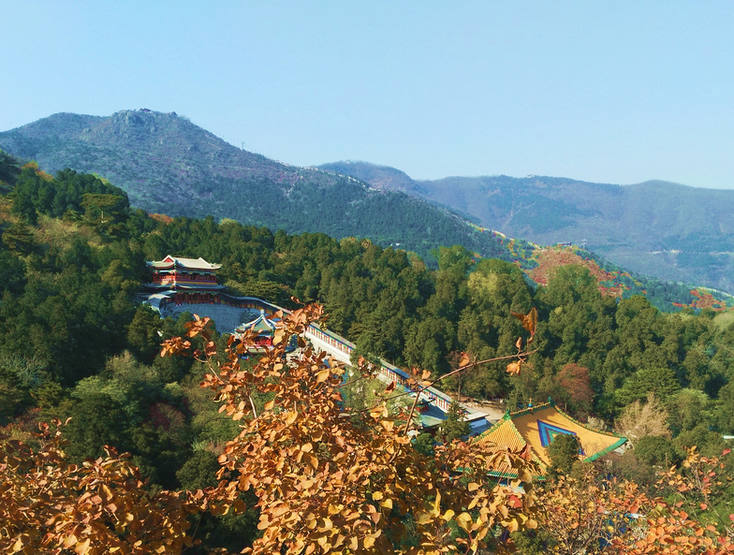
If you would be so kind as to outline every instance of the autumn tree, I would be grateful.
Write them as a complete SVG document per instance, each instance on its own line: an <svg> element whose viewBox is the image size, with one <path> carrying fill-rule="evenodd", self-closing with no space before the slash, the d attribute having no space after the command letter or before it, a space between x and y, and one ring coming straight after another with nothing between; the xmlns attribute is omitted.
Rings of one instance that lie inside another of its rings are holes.
<svg viewBox="0 0 734 555"><path fill-rule="evenodd" d="M538 491L538 523L539 553L583 553L592 554L613 551L610 544L614 541L619 545L625 545L633 536L629 514L638 512L640 505L644 500L636 485L629 482L621 483L603 478L593 467L586 467L583 476L560 475L549 485Z"/></svg>
<svg viewBox="0 0 734 555"><path fill-rule="evenodd" d="M731 525L734 515L721 514L716 525L708 523L702 512L709 505L700 502L699 495L706 491L711 494L716 478L704 483L699 481L719 466L720 460L689 457L680 468L673 468L660 474L657 490L650 494L644 492L632 481L611 479L601 468L590 465L584 467L584 474L576 476L562 476L546 487L538 491L538 536L543 544L544 552L573 553L657 554L702 553L721 554L734 552L734 537ZM670 489L677 491L677 499L670 496Z"/></svg>
<svg viewBox="0 0 734 555"><path fill-rule="evenodd" d="M578 364L572 363L568 363L563 366L556 376L556 381L563 391L563 399L558 399L567 403L574 412L586 415L590 410L593 402L594 394L591 385L589 369Z"/></svg>
<svg viewBox="0 0 734 555"><path fill-rule="evenodd" d="M180 552L190 539L187 533L189 526L188 515L197 509L195 496L177 492L164 491L154 494L147 491L137 469L130 464L127 458L108 448L103 456L78 465L69 463L63 450L60 421L53 426L43 425L36 439L37 447L4 437L0 437L0 548L3 553L56 553L99 554L116 552L136 554Z"/></svg>
<svg viewBox="0 0 734 555"><path fill-rule="evenodd" d="M625 408L616 422L616 429L626 437L633 445L638 439L648 436L660 436L670 438L671 434L668 424L668 412L653 393L649 393L646 402L636 400Z"/></svg>
<svg viewBox="0 0 734 555"><path fill-rule="evenodd" d="M240 341L230 340L222 358L215 360L216 348L204 318L191 324L186 338L175 338L164 343L165 354L190 350L192 337L204 337L205 349L196 355L208 359L211 370L203 385L215 391L222 410L240 423L241 431L220 456L219 485L208 493L209 504L220 512L244 510L242 492L255 491L261 535L251 547L256 552L277 551L295 553L320 551L428 553L438 550L469 552L507 542L503 532L535 527L531 478L533 467L526 452L512 452L500 446L480 451L460 441L436 446L431 457L413 448L409 435L417 398L409 411L389 415L387 401L402 394L389 385L375 405L360 412L367 425L355 425L342 405L340 390L346 369L302 342L299 356L285 359L285 348L292 334L301 335L310 324L323 316L321 307L311 306L281 316L284 326L275 333L273 350L265 353L251 370L240 366L240 356L255 340L248 331ZM516 471L518 478L503 486L489 479L487 471L501 462ZM418 392L435 382L427 371L414 374L409 386ZM352 379L373 379L373 367L362 365ZM264 393L270 400L258 411L252 398ZM522 352L504 358L516 361L512 371L519 371L524 356ZM469 369L472 365L467 356L462 368Z"/></svg>

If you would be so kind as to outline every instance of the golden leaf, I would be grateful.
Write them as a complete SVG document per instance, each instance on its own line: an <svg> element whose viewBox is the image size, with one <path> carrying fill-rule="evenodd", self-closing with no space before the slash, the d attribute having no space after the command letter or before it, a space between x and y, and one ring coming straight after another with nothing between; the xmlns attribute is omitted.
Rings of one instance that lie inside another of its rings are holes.
<svg viewBox="0 0 734 555"><path fill-rule="evenodd" d="M375 501L380 501L384 496L382 492L380 491L374 491L372 495L372 499Z"/></svg>
<svg viewBox="0 0 734 555"><path fill-rule="evenodd" d="M298 416L298 413L294 411L290 411L285 414L285 416L284 421L286 426L289 426L295 422Z"/></svg>
<svg viewBox="0 0 734 555"><path fill-rule="evenodd" d="M91 542L89 537L83 541L76 544L74 548L75 552L79 555L84 555L89 552L90 548L90 544Z"/></svg>
<svg viewBox="0 0 734 555"><path fill-rule="evenodd" d="M374 537L370 536L366 536L363 541L363 544L365 549L369 549L374 546L375 542L375 541Z"/></svg>
<svg viewBox="0 0 734 555"><path fill-rule="evenodd" d="M104 494L107 501L109 501L112 499L113 495L110 489L106 484L102 484L101 488Z"/></svg>
<svg viewBox="0 0 734 555"><path fill-rule="evenodd" d="M424 512L417 515L416 521L417 523L422 525L431 522L433 518L432 518L431 514Z"/></svg>
<svg viewBox="0 0 734 555"><path fill-rule="evenodd" d="M436 491L436 496L433 507L433 512L434 516L439 516L440 514L440 505L441 495L439 491Z"/></svg>
<svg viewBox="0 0 734 555"><path fill-rule="evenodd" d="M534 336L537 325L538 314L537 313L537 309L534 307L532 307L528 314L523 314L519 313L511 312L512 316L520 320L522 326L530 333L531 337Z"/></svg>
<svg viewBox="0 0 734 555"><path fill-rule="evenodd" d="M370 416L375 419L382 418L380 417L385 417L388 415L386 406L383 404L373 407L369 412Z"/></svg>
<svg viewBox="0 0 734 555"><path fill-rule="evenodd" d="M313 456L308 456L308 462L311 467L315 470L319 469L318 468L318 464L319 464L317 457Z"/></svg>
<svg viewBox="0 0 734 555"><path fill-rule="evenodd" d="M379 504L383 507L388 509L392 509L393 508L393 504L391 499L389 498L385 499Z"/></svg>
<svg viewBox="0 0 734 555"><path fill-rule="evenodd" d="M329 378L331 371L329 368L322 370L316 374L316 379L317 383L320 383L325 381Z"/></svg>
<svg viewBox="0 0 734 555"><path fill-rule="evenodd" d="M460 527L466 532L470 532L472 525L472 519L468 512L463 512L457 516L455 520Z"/></svg>
<svg viewBox="0 0 734 555"><path fill-rule="evenodd" d="M521 371L521 362L519 361L515 361L510 363L506 366L506 372L511 375L519 375Z"/></svg>

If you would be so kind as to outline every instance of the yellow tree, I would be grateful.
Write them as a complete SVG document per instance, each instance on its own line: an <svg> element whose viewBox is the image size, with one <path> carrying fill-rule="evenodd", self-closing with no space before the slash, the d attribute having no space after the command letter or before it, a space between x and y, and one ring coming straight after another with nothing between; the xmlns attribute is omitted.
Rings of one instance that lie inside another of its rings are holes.
<svg viewBox="0 0 734 555"><path fill-rule="evenodd" d="M701 457L693 450L680 468L673 468L660 474L658 486L665 497L652 497L641 491L635 483L626 480L618 481L605 478L603 473L591 466L587 466L583 475L562 476L538 492L537 517L542 535L547 542L546 549L558 553L582 553L659 554L699 553L714 554L734 553L734 533L729 522L734 518L731 514L726 519L717 514L717 526L702 521L703 511L709 508L703 500L718 486L717 472L721 470L720 459Z"/></svg>
<svg viewBox="0 0 734 555"><path fill-rule="evenodd" d="M254 336L246 333L240 342L231 339L223 355L218 357L204 318L191 323L187 338L176 338L164 344L163 354L189 351L193 337L204 337L204 352L195 353L209 362L211 371L202 384L215 391L221 409L241 424L241 433L228 444L220 458L219 485L207 494L212 506L220 512L242 509L242 493L253 489L258 499L260 537L251 548L255 552L318 553L336 551L347 553L378 552L428 553L453 552L473 553L487 546L504 547L509 532L535 526L530 463L527 454L498 448L481 451L460 441L438 447L431 458L411 448L410 431L415 402L410 411L391 416L386 408L388 399L400 394L388 386L381 401L363 412L362 424L343 407L340 389L345 379L345 369L302 341L298 356L285 355L291 335L301 336L309 324L322 318L322 308L311 305L288 314L279 314L284 326L275 333L273 349L264 354L252 369L240 367L240 357L254 343ZM515 470L519 478L503 485L489 479L487 470L503 463ZM411 388L420 391L435 382L427 372L420 372L412 379ZM357 380L373 377L374 369L367 363L359 364ZM258 413L252 400L256 395L269 399ZM518 371L523 352L512 357L512 371ZM485 361L472 362L465 356L463 370Z"/></svg>
<svg viewBox="0 0 734 555"><path fill-rule="evenodd" d="M68 463L61 445L61 423L56 421L54 426L43 424L36 440L38 445L34 448L18 441L0 437L0 553L58 553L97 554L118 552L131 554L180 552L189 541L186 531L189 527L188 514L196 509L196 494L189 499L186 494L164 491L154 494L147 492L137 469L129 464L126 458L109 449L106 456L78 465Z"/></svg>

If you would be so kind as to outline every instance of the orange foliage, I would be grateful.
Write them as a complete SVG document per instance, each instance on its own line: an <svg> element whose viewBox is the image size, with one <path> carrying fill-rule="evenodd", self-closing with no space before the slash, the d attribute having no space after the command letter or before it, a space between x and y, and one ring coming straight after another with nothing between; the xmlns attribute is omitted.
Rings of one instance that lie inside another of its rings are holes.
<svg viewBox="0 0 734 555"><path fill-rule="evenodd" d="M721 554L734 552L734 530L721 519L719 527L702 523L684 510L684 502L671 503L659 497L650 497L639 489L637 485L628 481L619 482L601 478L590 466L582 478L561 477L538 495L538 518L540 526L548 533L556 553L580 553L659 554L698 553ZM661 475L661 484L672 484L682 494L694 490L688 473L673 469ZM709 474L711 465L718 466L719 460L703 459L692 452L683 464L684 469L691 465L703 465L707 469L703 474Z"/></svg>
<svg viewBox="0 0 734 555"><path fill-rule="evenodd" d="M148 216L152 219L159 222L163 223L167 225L173 222L173 218L167 215L163 214L153 213L149 213Z"/></svg>
<svg viewBox="0 0 734 555"><path fill-rule="evenodd" d="M726 553L734 551L734 532L722 514L717 525L703 524L690 515L709 508L709 497L722 483L720 458L704 458L692 450L680 471L673 469L662 475L658 485L681 497L676 503L646 496L634 483L604 480L590 472L582 478L561 477L538 493L530 478L537 470L528 452L456 441L436 447L431 457L411 448L411 413L390 415L386 407L395 385L387 386L381 402L362 412L350 412L343 407L340 391L347 370L300 339L307 326L323 317L320 306L308 306L289 314L279 314L283 325L274 332L273 345L250 370L240 367L240 356L254 345L256 333L248 330L238 342L231 337L223 353L217 352L206 317L189 322L186 337L165 341L162 354L191 352L193 342L203 347L192 354L209 364L210 371L202 385L214 391L221 411L242 425L238 437L227 443L219 459L218 485L203 492L147 492L137 469L108 447L106 456L80 465L68 464L60 444L60 423L42 426L35 448L0 436L0 551L11 553L176 553L190 543L188 515L206 509L218 514L243 510L242 492L253 490L256 495L261 535L247 551L276 553L467 553L512 550L509 532L541 528L557 552L676 553ZM519 477L501 485L489 478L488 470L501 464L510 468ZM417 392L435 383L428 372L415 370L410 385ZM362 360L351 380L374 378L375 367ZM462 353L456 373L485 363ZM532 339L536 318L532 313L520 316ZM292 334L299 337L300 352L285 355ZM526 355L518 341L518 354L500 358L522 360ZM258 412L253 399L254 393L267 400Z"/></svg>
<svg viewBox="0 0 734 555"><path fill-rule="evenodd" d="M38 163L34 161L30 161L22 166L22 169L30 169L34 170L34 173L43 180L47 182L53 181L53 176L44 171L39 169Z"/></svg>
<svg viewBox="0 0 734 555"><path fill-rule="evenodd" d="M242 432L227 444L220 458L219 485L207 494L214 511L242 510L241 492L253 489L257 496L262 536L255 541L251 551L300 553L329 552L468 552L505 541L500 531L535 527L531 478L534 469L527 452L512 452L500 447L481 450L460 441L436 447L434 456L428 457L412 448L409 431L413 419L405 414L389 415L385 399L362 414L345 412L339 390L346 372L344 367L302 342L300 353L287 359L285 349L292 334L301 335L309 324L323 317L321 307L310 306L281 316L284 325L274 333L273 346L250 371L240 368L239 357L251 347L256 337L248 331L239 343L231 339L222 359L207 358L211 368L202 385L215 391L221 410L241 424ZM487 470L505 460L520 476L509 485L499 485L488 478ZM204 319L190 324L188 337L201 336L208 345L209 332ZM164 344L165 353L184 351L189 340L177 339ZM429 372L414 372L413 387L422 388L432 383ZM363 361L352 380L374 377L374 368ZM271 399L256 414L252 398L256 392ZM408 538L416 539L418 547L409 547ZM386 385L385 397L393 389ZM468 356L461 359L471 367Z"/></svg>
<svg viewBox="0 0 734 555"><path fill-rule="evenodd" d="M692 290L691 293L696 299L690 304L693 308L702 309L710 309L716 311L724 311L727 307L724 302L714 298L712 294L703 292L696 290Z"/></svg>
<svg viewBox="0 0 734 555"><path fill-rule="evenodd" d="M557 382L566 392L570 400L576 405L582 407L590 406L593 400L594 394L591 385L589 369L583 366L573 363L568 363L561 368L556 377Z"/></svg>
<svg viewBox="0 0 734 555"><path fill-rule="evenodd" d="M641 502L647 501L635 485L628 482L622 483L601 479L595 473L592 467L587 466L585 475L579 478L575 477L561 476L553 483L538 494L538 519L541 527L549 537L555 553L599 553L611 550L611 543L620 548L628 544L634 536L633 528L634 522L630 515L638 513Z"/></svg>
<svg viewBox="0 0 734 555"><path fill-rule="evenodd" d="M550 248L540 249L537 256L538 266L528 271L528 274L532 280L541 285L547 285L550 278L555 269L561 266L568 265L577 265L587 268L599 283L599 290L603 295L621 298L624 288L622 285L605 286L602 282L615 281L616 275L600 268L597 263L592 260L582 258L570 248Z"/></svg>
<svg viewBox="0 0 734 555"><path fill-rule="evenodd" d="M44 423L37 437L39 447L34 449L18 441L0 438L0 550L4 553L59 553L96 554L117 552L124 553L158 553L179 552L189 540L186 534L189 524L186 516L195 509L183 493L162 491L154 495L146 492L137 469L130 465L125 458L108 449L107 456L78 465L68 463L61 447L60 422L56 421L54 430Z"/></svg>
<svg viewBox="0 0 734 555"><path fill-rule="evenodd" d="M670 304L679 308L702 309L707 309L719 312L725 311L728 309L726 302L715 298L712 294L693 289L689 293L695 298L691 303L687 304L675 302Z"/></svg>

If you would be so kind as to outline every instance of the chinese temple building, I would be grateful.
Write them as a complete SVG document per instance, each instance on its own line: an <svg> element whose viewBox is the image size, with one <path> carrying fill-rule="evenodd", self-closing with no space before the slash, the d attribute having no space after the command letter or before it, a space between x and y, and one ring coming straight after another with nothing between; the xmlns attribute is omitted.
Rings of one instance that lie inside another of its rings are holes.
<svg viewBox="0 0 734 555"><path fill-rule="evenodd" d="M621 446L627 441L625 437L610 433L593 430L578 422L560 410L552 402L524 409L514 413L507 412L497 423L474 439L473 443L508 447L514 451L529 447L532 459L540 466L542 476L551 464L547 449L554 437L560 434L569 434L577 437L581 448L579 455L582 461L591 462L605 455ZM490 474L502 478L513 478L517 476L501 462Z"/></svg>
<svg viewBox="0 0 734 555"><path fill-rule="evenodd" d="M256 333L255 346L249 353L260 353L272 348L274 332L278 324L278 315L289 312L265 300L254 297L232 295L226 288L217 282L217 272L222 266L202 259L168 255L161 260L146 262L152 276L139 295L139 300L149 306L162 317L176 317L188 313L210 318L220 333L233 333L235 338L250 329ZM349 364L355 344L313 322L304 335L317 349L322 350L344 364ZM443 421L452 401L452 397L431 386L420 394L421 406L420 420L425 428L435 427ZM379 378L403 387L410 377L406 372L384 360L380 360ZM465 419L470 424L471 436L480 433L490 425L484 413L467 408ZM298 341L294 336L285 351L290 351L296 348Z"/></svg>
<svg viewBox="0 0 734 555"><path fill-rule="evenodd" d="M163 317L174 316L186 312L211 317L220 333L232 333L243 321L247 322L257 315L262 307L262 301L247 297L238 297L228 294L223 286L217 282L217 272L222 265L208 262L201 257L197 259L168 255L163 260L146 262L151 274L150 281L144 285L146 291L141 294L141 301L146 303Z"/></svg>
<svg viewBox="0 0 734 555"><path fill-rule="evenodd" d="M168 255L161 261L150 261L146 263L152 271L152 280L145 286L149 288L171 290L212 290L223 289L217 282L216 271L221 268L221 264L213 264L206 261L202 258L194 259Z"/></svg>

